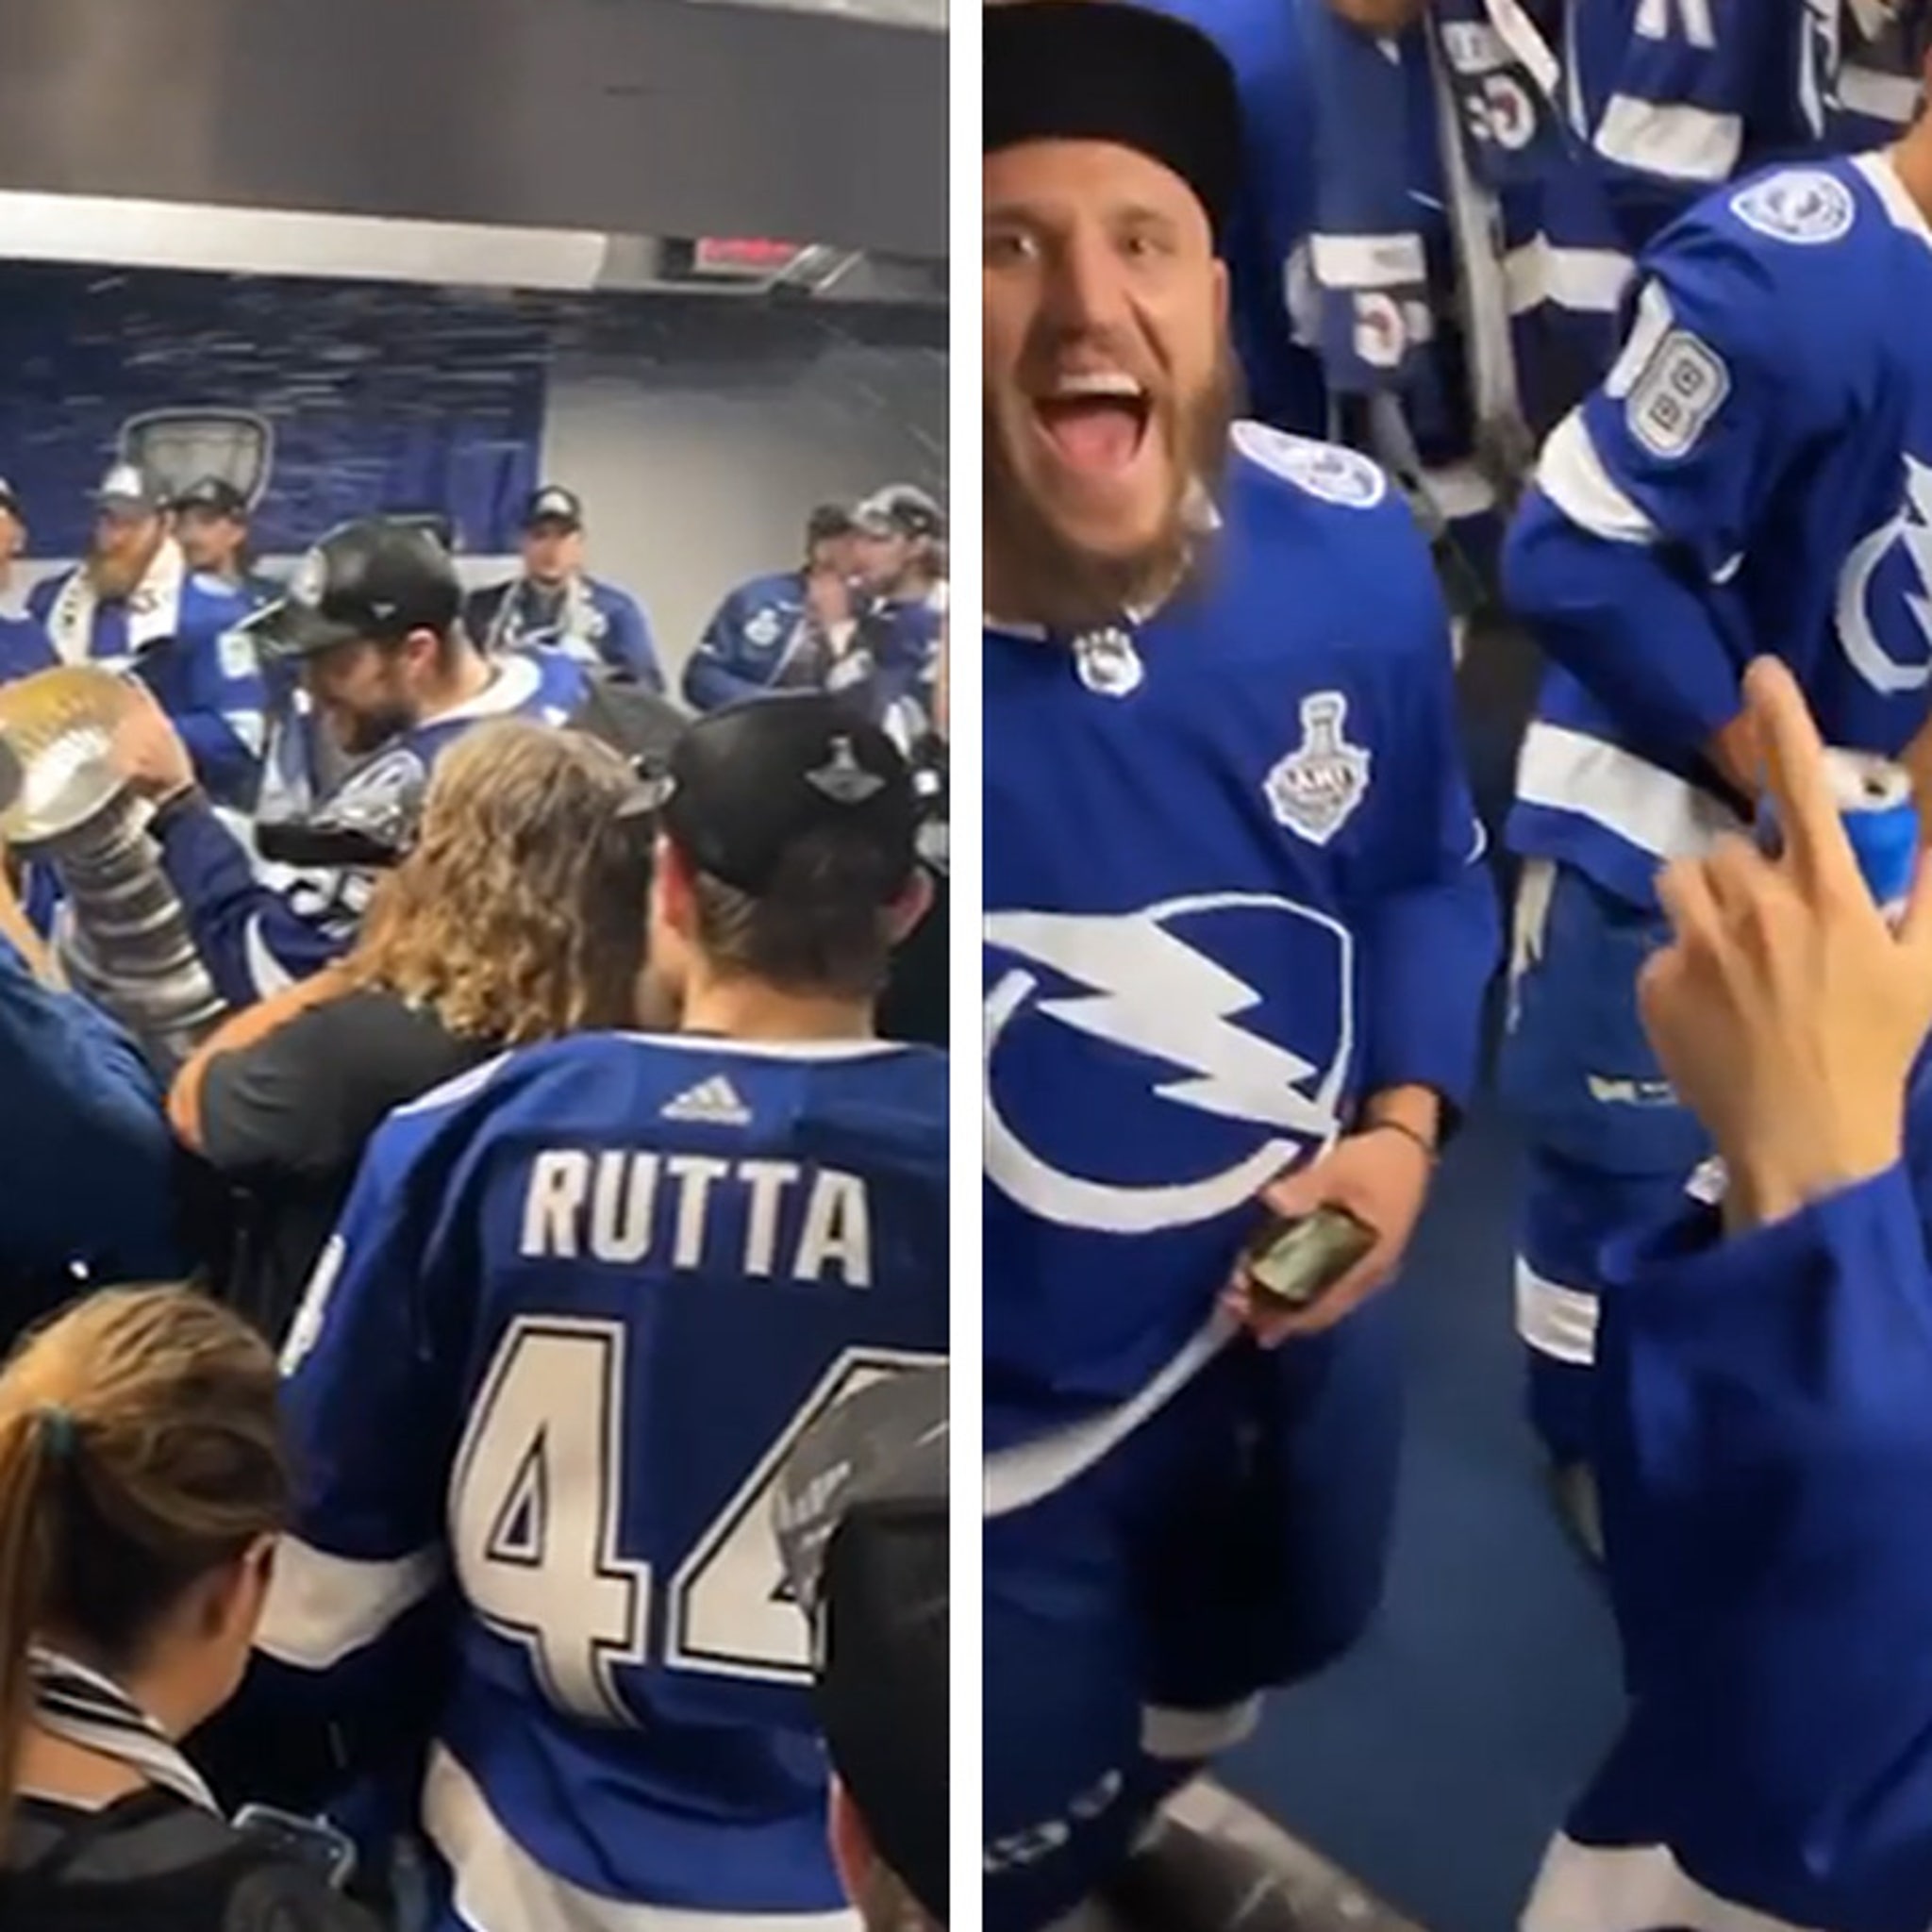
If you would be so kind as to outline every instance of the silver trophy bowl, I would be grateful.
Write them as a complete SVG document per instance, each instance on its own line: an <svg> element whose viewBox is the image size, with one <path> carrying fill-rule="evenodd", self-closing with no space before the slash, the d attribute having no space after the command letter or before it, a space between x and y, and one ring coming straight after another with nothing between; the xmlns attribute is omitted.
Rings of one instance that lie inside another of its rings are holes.
<svg viewBox="0 0 1932 1932"><path fill-rule="evenodd" d="M0 689L0 845L53 870L67 895L53 932L53 952L71 986L121 1021L159 1074L170 1075L217 1026L227 1011L194 946L189 923L146 831L147 807L110 767L108 755L116 728L136 700L121 677L98 669L76 665L47 670Z"/></svg>

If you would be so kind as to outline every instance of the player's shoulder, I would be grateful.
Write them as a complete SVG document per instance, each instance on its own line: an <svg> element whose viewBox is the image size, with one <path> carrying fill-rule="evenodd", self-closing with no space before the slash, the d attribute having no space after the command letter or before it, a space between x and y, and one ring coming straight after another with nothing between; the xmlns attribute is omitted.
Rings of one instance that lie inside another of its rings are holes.
<svg viewBox="0 0 1932 1932"><path fill-rule="evenodd" d="M1756 313L1764 294L1831 296L1836 313L1848 314L1859 306L1846 301L1848 276L1857 278L1865 264L1890 252L1898 230L1884 190L1882 159L1861 158L1777 166L1757 173L1705 198L1659 236L1646 265L1687 286L1704 285L1721 300L1727 291L1740 295L1740 319Z"/></svg>
<svg viewBox="0 0 1932 1932"><path fill-rule="evenodd" d="M756 608L770 604L803 604L804 587L799 573L772 572L759 575L743 580L730 592L728 601L741 608Z"/></svg>
<svg viewBox="0 0 1932 1932"><path fill-rule="evenodd" d="M1773 166L1746 177L1703 204L1704 219L1720 232L1728 232L1755 252L1780 257L1800 252L1845 251L1884 231L1890 221L1873 181L1859 159L1839 158Z"/></svg>
<svg viewBox="0 0 1932 1932"><path fill-rule="evenodd" d="M179 606L178 630L196 639L218 639L241 625L254 613L254 607L242 588L210 573L192 572L184 578Z"/></svg>
<svg viewBox="0 0 1932 1932"><path fill-rule="evenodd" d="M904 600L894 606L892 614L893 622L905 636L920 641L936 641L943 625L943 611L927 593Z"/></svg>
<svg viewBox="0 0 1932 1932"><path fill-rule="evenodd" d="M554 724L565 724L586 696L590 682L584 666L563 650L545 650L527 655L521 660L531 668L529 691L515 708L525 716L535 716Z"/></svg>
<svg viewBox="0 0 1932 1932"><path fill-rule="evenodd" d="M440 741L429 732L419 731L387 745L347 773L326 802L331 808L353 808L358 810L422 791L427 781L429 770Z"/></svg>
<svg viewBox="0 0 1932 1932"><path fill-rule="evenodd" d="M1305 617L1317 617L1331 600L1345 600L1350 635L1407 648L1425 637L1430 648L1439 642L1440 592L1427 543L1406 498L1384 468L1352 448L1297 436L1257 422L1241 421L1231 431L1233 454L1226 493L1227 518L1247 558L1256 596L1278 610L1281 563L1273 553L1285 544L1314 551L1313 568L1305 554L1295 564L1298 608Z"/></svg>
<svg viewBox="0 0 1932 1932"><path fill-rule="evenodd" d="M586 581L592 602L608 612L641 613L641 603L630 591L608 580L591 576Z"/></svg>
<svg viewBox="0 0 1932 1932"><path fill-rule="evenodd" d="M1392 501L1402 508L1388 473L1367 457L1348 447L1297 435L1257 421L1243 419L1233 424L1230 433L1230 488L1264 503L1277 503L1334 514L1338 525L1368 524Z"/></svg>
<svg viewBox="0 0 1932 1932"><path fill-rule="evenodd" d="M541 1121L547 1129L621 1124L638 1145L658 1138L682 1142L694 1134L771 1144L799 1140L828 1155L846 1151L865 1164L879 1164L866 1151L877 1147L943 1166L949 1091L946 1056L933 1049L881 1041L749 1042L685 1033L583 1033L519 1049L411 1104L420 1116L489 1118L512 1134L525 1122Z"/></svg>

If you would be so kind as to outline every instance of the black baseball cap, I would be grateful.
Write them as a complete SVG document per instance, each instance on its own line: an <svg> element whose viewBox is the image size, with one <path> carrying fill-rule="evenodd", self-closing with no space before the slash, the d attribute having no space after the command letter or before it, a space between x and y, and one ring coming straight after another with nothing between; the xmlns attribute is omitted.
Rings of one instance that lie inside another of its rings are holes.
<svg viewBox="0 0 1932 1932"><path fill-rule="evenodd" d="M584 522L583 504L575 493L561 486L547 483L536 491L527 501L523 519L523 526L526 531L545 523L557 523L573 529L582 528Z"/></svg>
<svg viewBox="0 0 1932 1932"><path fill-rule="evenodd" d="M425 531L433 537L444 549L454 554L460 549L460 535L454 515L439 509L391 508L382 513L385 521Z"/></svg>
<svg viewBox="0 0 1932 1932"><path fill-rule="evenodd" d="M789 1586L812 1624L816 1703L833 1765L883 1859L941 1926L948 1915L949 1739L948 1374L942 1367L896 1373L843 1399L808 1430L780 1471L774 1520Z"/></svg>
<svg viewBox="0 0 1932 1932"><path fill-rule="evenodd" d="M855 527L852 511L843 504L826 503L815 507L808 517L807 527L807 541L808 549L821 542L851 534Z"/></svg>
<svg viewBox="0 0 1932 1932"><path fill-rule="evenodd" d="M122 461L108 471L94 493L95 508L109 514L129 517L158 515L168 508L167 496L161 486L138 465Z"/></svg>
<svg viewBox="0 0 1932 1932"><path fill-rule="evenodd" d="M265 656L286 658L308 657L355 641L396 641L420 628L444 635L458 618L462 589L449 551L420 523L378 517L347 524L328 535L297 564L283 597L252 616L238 628L253 636Z"/></svg>
<svg viewBox="0 0 1932 1932"><path fill-rule="evenodd" d="M1241 114L1237 84L1228 60L1206 33L1166 13L1137 5L1079 0L1021 0L1021 4L988 6L983 15L983 156L1039 141L1094 141L1138 151L1181 178L1201 203L1218 245L1237 198L1242 169Z"/></svg>
<svg viewBox="0 0 1932 1932"><path fill-rule="evenodd" d="M840 697L805 690L750 697L702 717L684 729L658 773L646 773L637 808L657 812L663 830L697 870L756 898L768 894L789 846L810 832L828 831L875 855L881 908L896 900L913 875L920 812L909 765L888 734Z"/></svg>
<svg viewBox="0 0 1932 1932"><path fill-rule="evenodd" d="M862 501L853 512L853 526L865 535L916 538L943 538L946 526L945 514L933 496L912 485L890 485Z"/></svg>
<svg viewBox="0 0 1932 1932"><path fill-rule="evenodd" d="M243 492L224 478L208 475L198 479L175 495L171 508L177 512L190 509L201 509L221 517L243 520L249 515L249 504Z"/></svg>

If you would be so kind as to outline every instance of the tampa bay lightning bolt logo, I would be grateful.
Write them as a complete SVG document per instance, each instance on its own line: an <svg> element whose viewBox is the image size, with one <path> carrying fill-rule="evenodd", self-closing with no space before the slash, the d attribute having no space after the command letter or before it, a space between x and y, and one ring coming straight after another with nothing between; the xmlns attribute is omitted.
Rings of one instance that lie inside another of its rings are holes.
<svg viewBox="0 0 1932 1932"><path fill-rule="evenodd" d="M1932 681L1932 467L1907 455L1904 501L1898 513L1873 532L1852 552L1839 583L1837 632L1851 665L1874 691L1889 694L1923 690Z"/></svg>
<svg viewBox="0 0 1932 1932"><path fill-rule="evenodd" d="M986 1170L988 1180L1031 1216L1066 1226L1127 1236L1206 1223L1241 1207L1287 1165L1333 1139L1353 1061L1352 941L1346 928L1325 915L1271 894L1218 893L1174 899L1123 915L998 910L986 916Z"/></svg>

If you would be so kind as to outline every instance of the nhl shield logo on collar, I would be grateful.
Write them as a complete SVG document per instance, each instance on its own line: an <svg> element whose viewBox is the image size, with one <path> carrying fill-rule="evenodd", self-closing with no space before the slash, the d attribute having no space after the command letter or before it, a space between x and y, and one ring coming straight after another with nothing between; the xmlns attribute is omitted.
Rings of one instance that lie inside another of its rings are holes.
<svg viewBox="0 0 1932 1932"><path fill-rule="evenodd" d="M1087 689L1104 696L1124 697L1137 690L1145 677L1144 665L1128 632L1117 625L1075 636L1073 646L1077 675Z"/></svg>
<svg viewBox="0 0 1932 1932"><path fill-rule="evenodd" d="M1339 691L1322 691L1304 698L1301 705L1303 743L1275 765L1264 782L1264 791L1276 822L1317 846L1325 846L1355 813L1368 791L1373 758L1365 748L1349 742L1344 730L1349 701Z"/></svg>

